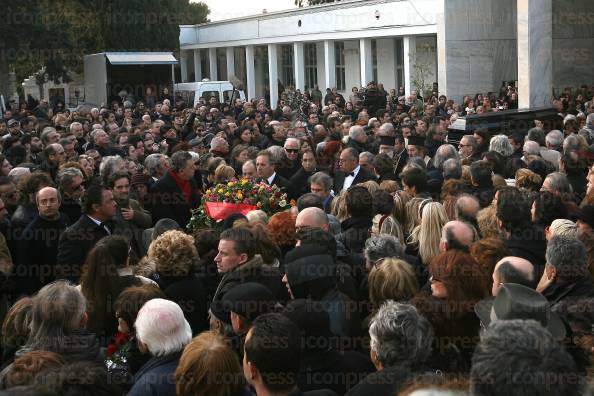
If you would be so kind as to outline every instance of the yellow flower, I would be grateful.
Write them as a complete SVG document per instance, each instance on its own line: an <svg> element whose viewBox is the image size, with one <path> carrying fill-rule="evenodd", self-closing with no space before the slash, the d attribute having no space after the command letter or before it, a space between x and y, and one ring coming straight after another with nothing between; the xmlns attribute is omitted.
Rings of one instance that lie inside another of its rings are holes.
<svg viewBox="0 0 594 396"><path fill-rule="evenodd" d="M241 178L241 184L244 185L248 183L248 179L247 178L243 178L242 180Z"/></svg>
<svg viewBox="0 0 594 396"><path fill-rule="evenodd" d="M226 192L225 195L227 197L229 197L231 194L228 192Z"/></svg>
<svg viewBox="0 0 594 396"><path fill-rule="evenodd" d="M262 207L262 203L260 202L258 202L256 206L259 208L261 208Z"/></svg>
<svg viewBox="0 0 594 396"><path fill-rule="evenodd" d="M229 184L226 184L230 187L233 187L235 184L235 182L231 182L233 181L227 183Z"/></svg>
<svg viewBox="0 0 594 396"><path fill-rule="evenodd" d="M238 192L236 196L237 196L237 199L242 200L243 198L243 194L240 192Z"/></svg>
<svg viewBox="0 0 594 396"><path fill-rule="evenodd" d="M225 191L221 188L220 189L219 188L217 192L220 194L221 194Z"/></svg>
<svg viewBox="0 0 594 396"><path fill-rule="evenodd" d="M211 193L211 189L207 189L206 193L209 194Z"/></svg>

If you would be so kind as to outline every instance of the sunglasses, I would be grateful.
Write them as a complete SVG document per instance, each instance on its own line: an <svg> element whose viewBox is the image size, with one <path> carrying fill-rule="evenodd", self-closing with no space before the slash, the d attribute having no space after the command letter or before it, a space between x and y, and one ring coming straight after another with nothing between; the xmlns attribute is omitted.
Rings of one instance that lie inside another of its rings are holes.
<svg viewBox="0 0 594 396"><path fill-rule="evenodd" d="M298 153L299 150L297 149L284 149L289 153Z"/></svg>

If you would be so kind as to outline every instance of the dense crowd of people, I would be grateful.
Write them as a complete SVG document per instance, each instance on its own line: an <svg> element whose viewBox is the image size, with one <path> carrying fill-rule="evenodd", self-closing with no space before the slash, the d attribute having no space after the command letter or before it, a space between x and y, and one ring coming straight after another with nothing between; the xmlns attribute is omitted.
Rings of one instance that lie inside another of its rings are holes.
<svg viewBox="0 0 594 396"><path fill-rule="evenodd" d="M1 395L206 395L210 396L271 395L582 395L594 389L594 85L564 90L552 103L559 116L560 128L550 130L540 119L527 129L509 135L478 128L454 141L447 130L458 117L517 108L516 88L505 85L500 92L465 97L460 104L438 93L437 85L424 97L371 82L367 87L354 87L348 99L334 89L300 92L288 87L272 110L266 98L220 104L216 96L202 97L195 106L165 91L139 98L123 93L101 108L71 110L32 101L6 113L0 124L0 243ZM231 214L211 228L188 226L207 189L245 178L280 187L291 202L290 209L273 214L260 210Z"/></svg>

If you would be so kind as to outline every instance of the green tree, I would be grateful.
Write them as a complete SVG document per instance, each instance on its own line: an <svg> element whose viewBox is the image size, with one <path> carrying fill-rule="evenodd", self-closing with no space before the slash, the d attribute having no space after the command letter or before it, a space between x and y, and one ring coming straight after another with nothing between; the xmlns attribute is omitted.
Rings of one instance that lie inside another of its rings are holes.
<svg viewBox="0 0 594 396"><path fill-rule="evenodd" d="M295 0L295 5L299 7L307 6L320 5L318 4L332 3L336 1L341 1L339 0Z"/></svg>
<svg viewBox="0 0 594 396"><path fill-rule="evenodd" d="M179 25L203 23L208 21L209 8L204 3L192 3L188 0L42 0L20 0L9 3L0 17L0 94L8 94L8 74L11 69L17 71L17 82L33 74L40 83L44 78L58 83L68 81L68 70L82 72L84 55L108 50L131 51L176 51L179 46Z"/></svg>

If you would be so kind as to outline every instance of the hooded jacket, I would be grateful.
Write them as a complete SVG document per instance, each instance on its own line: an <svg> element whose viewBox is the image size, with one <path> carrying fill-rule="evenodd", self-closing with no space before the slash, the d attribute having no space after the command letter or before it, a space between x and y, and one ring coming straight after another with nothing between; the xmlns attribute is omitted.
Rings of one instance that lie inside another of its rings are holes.
<svg viewBox="0 0 594 396"><path fill-rule="evenodd" d="M336 284L336 265L332 256L325 254L319 254L300 258L286 264L286 276L294 298L309 298L322 303L330 318L330 329L335 336L353 336L358 334L358 313L354 306L354 301L339 291Z"/></svg>

